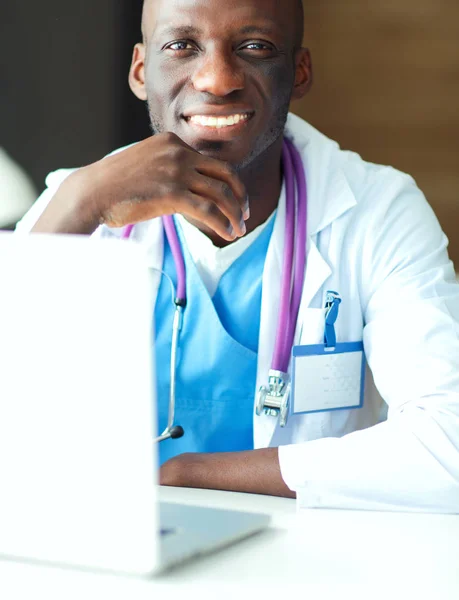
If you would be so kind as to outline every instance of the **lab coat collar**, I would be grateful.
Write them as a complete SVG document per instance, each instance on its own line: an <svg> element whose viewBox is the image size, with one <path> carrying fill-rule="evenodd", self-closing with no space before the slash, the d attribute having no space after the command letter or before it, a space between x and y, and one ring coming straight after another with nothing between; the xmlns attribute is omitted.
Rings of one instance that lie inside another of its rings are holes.
<svg viewBox="0 0 459 600"><path fill-rule="evenodd" d="M338 145L324 136L311 126L291 113L288 118L285 135L292 140L301 155L305 169L308 196L307 259L305 278L295 336L295 344L299 344L303 338L303 328L308 310L332 273L331 269L317 242L317 234L357 204L355 196L341 167L342 160ZM263 281L257 380L255 398L255 406L259 387L268 383L268 376L274 349L280 301L280 284L282 273L285 221L285 198L281 197L279 204L271 243L267 253ZM278 419L266 415L254 416L254 444L256 448L269 446L276 437L276 430L279 431ZM314 308L322 308L322 298L319 297Z"/></svg>
<svg viewBox="0 0 459 600"><path fill-rule="evenodd" d="M302 308L306 308L331 272L326 260L321 254L314 240L316 235L357 204L355 196L341 167L341 155L338 144L325 136L299 117L289 113L284 136L292 140L302 159L305 170L308 202L307 213L307 268L300 312L301 317ZM285 213L285 193L280 198L273 234L271 254L268 254L267 261L280 275L283 261Z"/></svg>
<svg viewBox="0 0 459 600"><path fill-rule="evenodd" d="M295 343L300 339L305 310L310 306L315 297L331 274L331 270L317 243L317 235L345 213L356 206L357 201L342 167L343 155L337 143L329 139L310 125L295 115L289 114L284 135L293 141L302 158L305 169L308 196L306 253L307 259L306 272L299 314ZM283 194L280 199L272 240L272 248L267 257L267 263L272 274L266 273L264 285L270 288L270 304L277 303L276 278L281 277L283 260L285 217L285 198ZM273 312L270 320L274 318ZM277 307L273 308L277 312Z"/></svg>
<svg viewBox="0 0 459 600"><path fill-rule="evenodd" d="M295 115L289 114L285 135L291 139L300 153L305 167L308 196L307 263L305 279L295 338L296 345L301 340L303 327L307 310L331 274L331 269L317 244L316 235L354 206L357 202L341 166L342 160L338 145L326 137ZM266 384L273 354L280 299L280 284L282 272L285 222L285 195L281 195L271 242L268 251L265 266L263 280L258 366L256 390L262 385ZM132 237L143 244L146 250L150 266L154 269L161 270L163 260L163 230L160 218L136 225ZM265 447L273 443L273 436L278 428L278 420L267 416L254 417L254 439L255 447ZM154 297L156 298L161 277L154 277Z"/></svg>
<svg viewBox="0 0 459 600"><path fill-rule="evenodd" d="M339 145L325 136L309 124L297 116L290 113L286 124L285 135L292 140L295 146L302 156L306 177L308 197L308 235L312 236L318 233L350 209L356 205L357 201L342 167L343 155L340 151Z"/></svg>
<svg viewBox="0 0 459 600"><path fill-rule="evenodd" d="M156 218L151 220L139 223L134 227L130 239L135 242L138 242L144 250L147 259L147 263L152 272L152 280L154 304L155 305L161 280L161 271L163 267L164 247L164 232L161 218ZM123 233L121 229L111 230L118 238Z"/></svg>
<svg viewBox="0 0 459 600"><path fill-rule="evenodd" d="M298 337L301 331L302 314L331 273L325 258L321 254L313 237L354 206L357 202L341 166L341 156L338 144L325 136L313 127L295 115L289 114L286 126L285 135L293 141L302 158L305 169L307 183L308 205L307 264L305 282L300 309ZM160 218L138 224L134 230L133 236L145 246L151 267L158 270L162 268L163 254L163 231ZM281 194L272 239L271 249L266 260L272 271L280 277L283 261L285 211L285 194ZM276 288L276 277L270 277L268 288ZM276 305L277 292L271 294L271 304Z"/></svg>
<svg viewBox="0 0 459 600"><path fill-rule="evenodd" d="M258 417L255 413L258 391L260 387L268 384L268 377L274 351L276 333L279 316L283 259L284 237L286 212L285 199L284 195L279 204L271 242L268 249L263 277L257 373L254 408L254 448L260 448L269 446L275 436L275 432L279 430L278 419L263 414ZM294 343L299 344L303 337L303 328L308 310L313 300L320 291L332 272L330 266L322 255L313 238L309 236L307 242L307 262L303 290L298 317ZM313 342L318 343L319 339Z"/></svg>

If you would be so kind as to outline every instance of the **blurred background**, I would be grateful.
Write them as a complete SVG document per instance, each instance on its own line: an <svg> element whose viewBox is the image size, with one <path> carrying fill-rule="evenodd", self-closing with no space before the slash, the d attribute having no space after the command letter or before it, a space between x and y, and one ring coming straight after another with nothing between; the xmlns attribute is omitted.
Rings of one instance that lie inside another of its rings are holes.
<svg viewBox="0 0 459 600"><path fill-rule="evenodd" d="M450 240L450 255L459 268L459 0L305 0L306 45L311 49L315 71L315 82L312 92L302 103L294 104L291 108L345 148L356 151L369 161L391 165L413 175L427 196ZM97 159L115 148L149 136L146 108L130 92L127 82L132 47L140 38L141 0L84 0L68 3L57 0L23 0L0 4L0 189L6 189L1 168L12 160L23 168L22 196L30 200L17 202L20 213L34 195L43 191L45 175L56 168L81 166ZM0 228L13 225L15 210L0 212Z"/></svg>

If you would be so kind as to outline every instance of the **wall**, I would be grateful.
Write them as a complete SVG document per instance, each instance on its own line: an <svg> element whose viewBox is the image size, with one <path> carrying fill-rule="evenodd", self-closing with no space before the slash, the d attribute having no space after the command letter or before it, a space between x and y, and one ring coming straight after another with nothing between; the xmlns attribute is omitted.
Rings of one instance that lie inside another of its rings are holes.
<svg viewBox="0 0 459 600"><path fill-rule="evenodd" d="M414 175L430 201L451 241L451 254L459 267L459 50L459 0L306 0L306 43L311 47L315 68L315 86L304 103L293 105L296 111L345 147L357 151L368 160L392 165ZM139 38L141 0L80 0L71 4L58 0L23 0L19 2L0 2L0 142L30 173L38 189L43 189L45 173L60 166L76 166L93 161L112 149L149 135L145 107L133 97L127 85L127 74L132 46Z"/></svg>
<svg viewBox="0 0 459 600"><path fill-rule="evenodd" d="M120 93L121 84L115 67L123 50L117 42L117 32L121 25L120 3L109 0L81 0L71 3L60 0L22 0L18 2L1 2L0 21L1 92L0 97L0 144L29 172L38 189L43 189L45 173L58 167L78 166L96 159L113 148L116 136L116 122L121 120Z"/></svg>
<svg viewBox="0 0 459 600"><path fill-rule="evenodd" d="M311 48L315 70L315 83L309 97L303 102L293 106L294 110L328 135L338 141L342 147L357 151L366 159L376 163L390 164L413 175L427 196L450 240L450 253L459 268L459 0L305 0L306 26L305 44Z"/></svg>

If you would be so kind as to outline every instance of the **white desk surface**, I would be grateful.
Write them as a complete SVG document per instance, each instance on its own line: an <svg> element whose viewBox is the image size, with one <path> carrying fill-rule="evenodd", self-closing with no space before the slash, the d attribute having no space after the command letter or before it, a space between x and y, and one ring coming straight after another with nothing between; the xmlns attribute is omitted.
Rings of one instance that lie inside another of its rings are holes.
<svg viewBox="0 0 459 600"><path fill-rule="evenodd" d="M151 580L145 580L49 567L44 567L0 560L0 600L43 598L47 600L71 600L75 598L105 600L124 598L128 600L142 600L165 596L174 597L183 594L202 597L226 596L223 591L227 585L243 586L238 596L255 598L258 589L263 588L263 597L277 597L290 585L300 586L307 599L388 597L392 599L433 598L440 600L459 599L459 516L324 510L310 510L297 514L295 500L191 489L163 488L160 496L167 501L270 513L273 519L270 529L207 557L202 557Z"/></svg>

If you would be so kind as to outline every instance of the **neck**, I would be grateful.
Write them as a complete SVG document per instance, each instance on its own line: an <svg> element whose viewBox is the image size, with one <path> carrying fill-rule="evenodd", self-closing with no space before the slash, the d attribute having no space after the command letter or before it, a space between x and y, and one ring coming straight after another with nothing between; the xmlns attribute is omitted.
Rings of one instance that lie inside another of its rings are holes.
<svg viewBox="0 0 459 600"><path fill-rule="evenodd" d="M281 191L283 175L282 170L282 158L283 136L282 136L247 167L240 172L240 177L245 186L249 196L250 210L250 218L246 221L247 233L249 233L265 222L277 207ZM189 220L196 226L218 247L224 247L231 243L219 237L216 233L199 223Z"/></svg>
<svg viewBox="0 0 459 600"><path fill-rule="evenodd" d="M246 169L241 172L241 178L247 190L249 196L250 210L251 215L249 219L246 223L247 231L249 233L266 221L276 208L277 208L282 186L283 173L282 168L282 158L283 136L278 140Z"/></svg>

